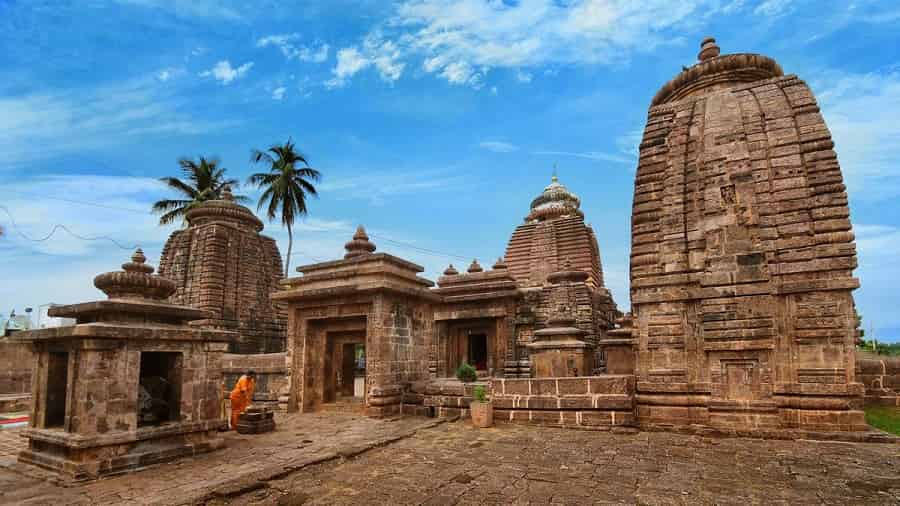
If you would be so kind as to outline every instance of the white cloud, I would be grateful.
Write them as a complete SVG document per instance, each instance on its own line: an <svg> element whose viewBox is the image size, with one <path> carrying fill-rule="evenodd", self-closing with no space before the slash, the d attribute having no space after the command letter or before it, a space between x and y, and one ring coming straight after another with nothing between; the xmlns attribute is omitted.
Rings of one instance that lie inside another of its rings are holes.
<svg viewBox="0 0 900 506"><path fill-rule="evenodd" d="M533 77L531 73L525 72L521 70L518 70L515 76L517 81L524 83L529 83L532 81Z"/></svg>
<svg viewBox="0 0 900 506"><path fill-rule="evenodd" d="M896 255L900 247L900 227L880 224L854 224L858 254L859 266L854 273L861 280L861 288L854 293L859 312L864 316L863 326L870 338L874 336L880 340L900 337L895 334L884 334L878 329L887 328L900 329L900 314L896 310L900 302L900 294L896 289L897 279L900 279L900 256Z"/></svg>
<svg viewBox="0 0 900 506"><path fill-rule="evenodd" d="M896 122L900 114L900 72L893 70L868 74L826 73L820 84L813 81L812 86L817 96L823 115L835 141L835 147L849 191L853 199L876 201L900 196L900 128Z"/></svg>
<svg viewBox="0 0 900 506"><path fill-rule="evenodd" d="M337 61L336 65L332 70L333 78L325 82L326 87L335 88L345 86L349 78L373 63L367 58L355 47L350 47L337 50Z"/></svg>
<svg viewBox="0 0 900 506"><path fill-rule="evenodd" d="M340 49L337 53L337 62L332 71L333 77L324 83L327 88L336 88L345 86L351 77L368 67L373 66L378 72L381 79L388 83L393 83L401 77L405 68L405 63L400 61L401 52L397 44L389 40L384 40L378 32L373 32L364 39L361 49L354 46Z"/></svg>
<svg viewBox="0 0 900 506"><path fill-rule="evenodd" d="M278 87L273 90L272 94L272 98L273 100L277 100L279 101L283 99L286 93L287 89L284 87Z"/></svg>
<svg viewBox="0 0 900 506"><path fill-rule="evenodd" d="M507 142L499 141L483 141L478 145L482 148L491 151L501 153L505 153L517 151L518 147L515 145Z"/></svg>
<svg viewBox="0 0 900 506"><path fill-rule="evenodd" d="M410 0L400 3L391 24L398 32L396 37L409 51L423 57L423 68L455 84L467 83L476 68L482 73L497 67L512 68L535 67L551 63L611 63L625 60L632 51L651 50L660 45L681 42L679 29L724 9L734 9L734 3L724 4L716 0L692 0L677 2L658 0L635 2L624 0L588 0L569 2L553 0L522 0L518 2L471 0Z"/></svg>
<svg viewBox="0 0 900 506"><path fill-rule="evenodd" d="M262 48L271 46L279 49L287 60L295 59L301 61L320 63L326 61L328 57L330 46L324 43L319 43L317 47L301 45L295 43L301 36L297 33L271 35L258 39L256 43L256 47Z"/></svg>
<svg viewBox="0 0 900 506"><path fill-rule="evenodd" d="M208 77L210 76L226 85L237 79L244 77L249 71L253 67L254 63L250 62L245 63L234 69L229 60L223 60L216 63L212 69L204 71L199 74L202 77Z"/></svg>
<svg viewBox="0 0 900 506"><path fill-rule="evenodd" d="M770 17L776 17L788 13L792 7L792 0L765 0L754 9L754 14Z"/></svg>

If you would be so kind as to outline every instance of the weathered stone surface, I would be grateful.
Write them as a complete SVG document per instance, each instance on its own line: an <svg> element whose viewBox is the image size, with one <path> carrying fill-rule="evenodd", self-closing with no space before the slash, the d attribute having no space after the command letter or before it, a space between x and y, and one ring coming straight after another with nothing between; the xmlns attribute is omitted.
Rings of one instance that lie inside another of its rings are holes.
<svg viewBox="0 0 900 506"><path fill-rule="evenodd" d="M705 41L701 61L664 85L653 101L641 146L635 185L632 224L631 293L637 351L638 417L640 424L697 424L728 428L797 428L844 431L866 428L859 406L861 388L855 377L855 313L851 290L859 286L851 271L856 266L855 249L841 174L829 133L809 87L795 76L784 76L778 64L765 56L740 54L718 56L714 41Z"/></svg>
<svg viewBox="0 0 900 506"><path fill-rule="evenodd" d="M893 357L857 352L856 371L857 379L865 385L865 404L896 406L900 407L900 357Z"/></svg>
<svg viewBox="0 0 900 506"><path fill-rule="evenodd" d="M208 201L190 210L186 217L188 226L172 233L163 250L160 262L159 275L175 281L177 289L170 299L172 303L195 307L209 312L210 317L203 325L239 332L240 337L229 350L234 353L271 353L284 351L286 318L283 309L272 302L270 296L277 288L282 275L281 257L274 239L260 234L264 225L249 209L234 202L228 193L225 199Z"/></svg>

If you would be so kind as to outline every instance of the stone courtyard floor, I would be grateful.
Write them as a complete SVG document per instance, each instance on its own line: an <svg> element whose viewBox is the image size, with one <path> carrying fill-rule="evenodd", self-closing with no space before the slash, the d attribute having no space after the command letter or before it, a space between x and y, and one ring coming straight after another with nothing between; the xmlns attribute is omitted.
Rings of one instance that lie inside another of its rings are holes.
<svg viewBox="0 0 900 506"><path fill-rule="evenodd" d="M208 505L379 504L693 504L900 504L900 445L714 438L655 432L621 434L507 425L477 431L464 421L440 424L420 417L381 422L343 413L326 413L283 418L278 432L260 436L229 435L229 448L220 452L67 489L15 472L16 466L4 469L0 455L0 504L204 504Z"/></svg>

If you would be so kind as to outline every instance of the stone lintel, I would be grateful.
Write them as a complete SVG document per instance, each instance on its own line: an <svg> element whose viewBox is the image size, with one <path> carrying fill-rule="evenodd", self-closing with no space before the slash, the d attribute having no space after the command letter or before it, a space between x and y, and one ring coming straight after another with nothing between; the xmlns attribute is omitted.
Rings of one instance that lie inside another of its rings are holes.
<svg viewBox="0 0 900 506"><path fill-rule="evenodd" d="M331 297L338 297L352 295L364 295L385 292L417 297L433 302L440 302L440 297L421 287L397 284L386 280L377 280L371 282L331 287L311 288L297 288L280 291L272 294L273 299L282 301L293 302L304 300L319 300Z"/></svg>
<svg viewBox="0 0 900 506"><path fill-rule="evenodd" d="M19 332L11 336L13 340L23 342L34 342L68 340L75 340L88 341L93 339L116 340L161 341L230 342L236 340L238 336L236 332L217 330L185 328L163 326L105 323L87 323L63 327L50 328Z"/></svg>
<svg viewBox="0 0 900 506"><path fill-rule="evenodd" d="M95 315L119 313L171 319L182 321L188 321L202 319L211 317L211 313L204 310L162 302L158 302L147 300L109 299L69 305L54 306L48 309L48 315L54 317L69 317L81 319Z"/></svg>
<svg viewBox="0 0 900 506"><path fill-rule="evenodd" d="M424 267L414 263L386 253L373 253L345 259L341 259L304 265L297 267L296 271L302 273L306 276L320 271L333 269L366 263L383 262L390 263L405 269L411 270L417 273L425 271Z"/></svg>
<svg viewBox="0 0 900 506"><path fill-rule="evenodd" d="M486 292L465 294L461 295L446 295L442 292L432 291L437 295L442 296L441 300L446 303L463 303L473 301L484 301L508 299L516 299L520 297L522 293L517 290L505 290L507 291Z"/></svg>
<svg viewBox="0 0 900 506"><path fill-rule="evenodd" d="M462 310L446 309L434 311L434 321L457 320L492 318L498 318L505 317L509 314L504 305L500 307L487 307L480 309L466 309Z"/></svg>

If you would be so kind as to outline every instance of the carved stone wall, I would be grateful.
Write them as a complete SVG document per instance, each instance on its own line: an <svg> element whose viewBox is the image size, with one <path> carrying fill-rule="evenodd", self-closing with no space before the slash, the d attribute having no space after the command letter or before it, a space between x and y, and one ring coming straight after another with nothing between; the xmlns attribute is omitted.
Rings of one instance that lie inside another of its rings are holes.
<svg viewBox="0 0 900 506"><path fill-rule="evenodd" d="M818 430L854 430L866 427L859 406L863 387L855 380L855 311L851 291L860 284L851 274L857 262L845 190L832 139L809 87L795 76L784 76L776 62L759 55L710 56L711 39L704 42L705 59L664 86L651 106L640 150L633 205L631 267L632 304L638 348L638 416L642 423L695 424L745 428L804 428Z"/></svg>
<svg viewBox="0 0 900 506"><path fill-rule="evenodd" d="M281 257L274 239L261 235L262 223L245 207L228 200L208 201L187 213L188 228L173 232L162 251L159 274L177 282L177 290L169 301L209 311L213 316L206 324L214 327L237 331L241 337L230 351L237 353L271 353L284 351L286 318L283 308L273 303L270 296L277 288L282 275Z"/></svg>

